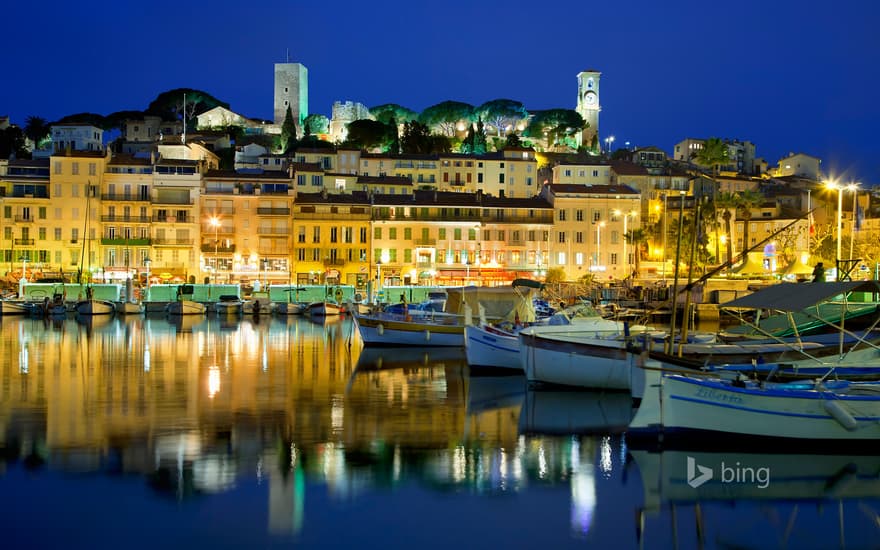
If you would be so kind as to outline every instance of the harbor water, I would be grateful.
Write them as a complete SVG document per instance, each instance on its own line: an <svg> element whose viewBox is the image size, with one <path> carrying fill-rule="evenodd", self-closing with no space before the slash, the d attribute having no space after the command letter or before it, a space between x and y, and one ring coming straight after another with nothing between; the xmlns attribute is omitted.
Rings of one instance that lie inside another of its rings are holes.
<svg viewBox="0 0 880 550"><path fill-rule="evenodd" d="M270 547L329 548L717 548L788 547L793 548L876 547L880 538L880 457L836 454L827 447L799 455L769 454L753 449L726 453L641 450L628 445L625 431L634 410L629 394L528 387L522 375L468 369L461 349L363 349L349 318L329 318L322 324L303 318L168 318L151 314L146 317L45 320L0 316L0 525L5 548L247 548Z"/></svg>

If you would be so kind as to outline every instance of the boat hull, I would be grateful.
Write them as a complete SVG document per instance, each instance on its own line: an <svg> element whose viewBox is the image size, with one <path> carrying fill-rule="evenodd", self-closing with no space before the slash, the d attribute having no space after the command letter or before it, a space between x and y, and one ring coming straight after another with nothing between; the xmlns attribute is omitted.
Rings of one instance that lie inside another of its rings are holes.
<svg viewBox="0 0 880 550"><path fill-rule="evenodd" d="M166 306L166 312L171 315L203 315L206 311L206 306L198 302L187 300L172 302Z"/></svg>
<svg viewBox="0 0 880 550"><path fill-rule="evenodd" d="M504 334L499 331L488 329L482 326L465 326L464 335L467 361L469 366L482 366L507 368L522 372L523 368L520 358L519 342L517 336L510 334Z"/></svg>
<svg viewBox="0 0 880 550"><path fill-rule="evenodd" d="M302 304L294 302L276 302L275 305L274 312L280 315L302 315L306 306Z"/></svg>
<svg viewBox="0 0 880 550"><path fill-rule="evenodd" d="M520 353L523 369L530 384L548 384L597 389L631 391L639 398L644 385L640 382L642 375L635 365L635 357L628 349L630 342L625 338L614 336L588 336L580 334L540 334L529 328L519 333Z"/></svg>
<svg viewBox="0 0 880 550"><path fill-rule="evenodd" d="M337 304L326 302L317 302L308 305L306 309L307 315L317 317L339 315L343 313L343 307Z"/></svg>
<svg viewBox="0 0 880 550"><path fill-rule="evenodd" d="M794 384L769 384L762 387L749 384L744 388L726 381L679 375L661 375L653 371L649 379L649 391L630 427L636 437L652 434L682 438L698 436L705 439L757 438L765 440L781 439L811 442L817 440L839 441L851 440L880 443L880 385L865 383L857 386L861 391L851 394L824 388L812 389L812 383Z"/></svg>
<svg viewBox="0 0 880 550"><path fill-rule="evenodd" d="M21 315L30 314L33 308L31 304L27 302L21 302L9 300L0 300L0 315Z"/></svg>
<svg viewBox="0 0 880 550"><path fill-rule="evenodd" d="M363 316L355 315L355 321L360 335L365 345L388 346L405 346L410 345L427 346L464 347L464 325L416 322L375 316Z"/></svg>
<svg viewBox="0 0 880 550"><path fill-rule="evenodd" d="M83 316L94 315L110 315L115 313L116 309L113 303L108 301L91 299L93 300L85 300L77 302L75 309L76 313Z"/></svg>
<svg viewBox="0 0 880 550"><path fill-rule="evenodd" d="M117 313L124 315L136 315L141 314L145 312L145 307L143 303L137 302L120 302L116 304L116 309Z"/></svg>

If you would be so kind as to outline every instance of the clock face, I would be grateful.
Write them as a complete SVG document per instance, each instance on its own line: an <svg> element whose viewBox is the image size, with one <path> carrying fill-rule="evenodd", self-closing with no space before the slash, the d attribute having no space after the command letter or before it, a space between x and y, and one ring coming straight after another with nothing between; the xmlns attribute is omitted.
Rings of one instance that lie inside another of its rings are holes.
<svg viewBox="0 0 880 550"><path fill-rule="evenodd" d="M584 100L587 105L595 105L596 101L596 95L593 93L588 92L585 96Z"/></svg>

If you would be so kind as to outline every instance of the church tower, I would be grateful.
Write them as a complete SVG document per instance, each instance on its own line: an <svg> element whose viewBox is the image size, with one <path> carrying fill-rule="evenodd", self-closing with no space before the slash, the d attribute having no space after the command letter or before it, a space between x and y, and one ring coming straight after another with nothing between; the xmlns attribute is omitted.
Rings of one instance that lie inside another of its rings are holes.
<svg viewBox="0 0 880 550"><path fill-rule="evenodd" d="M585 146L590 147L593 142L594 137L596 137L596 145L598 149L599 117L600 108L599 85L601 73L594 70L581 71L577 76L578 82L578 97L576 110L588 124L585 130L582 132L580 144Z"/></svg>
<svg viewBox="0 0 880 550"><path fill-rule="evenodd" d="M299 63L291 63L275 63L274 68L274 123L280 125L284 122L287 108L289 105L297 126L298 132L302 133L302 125L304 120L308 115L308 72L305 66Z"/></svg>

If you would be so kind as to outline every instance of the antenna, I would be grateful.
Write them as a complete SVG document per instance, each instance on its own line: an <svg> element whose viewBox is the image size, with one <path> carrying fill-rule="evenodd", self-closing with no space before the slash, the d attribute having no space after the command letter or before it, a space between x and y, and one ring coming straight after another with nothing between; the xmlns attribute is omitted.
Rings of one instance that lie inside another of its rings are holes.
<svg viewBox="0 0 880 550"><path fill-rule="evenodd" d="M286 63L290 63L289 48L287 48L286 51Z"/></svg>

